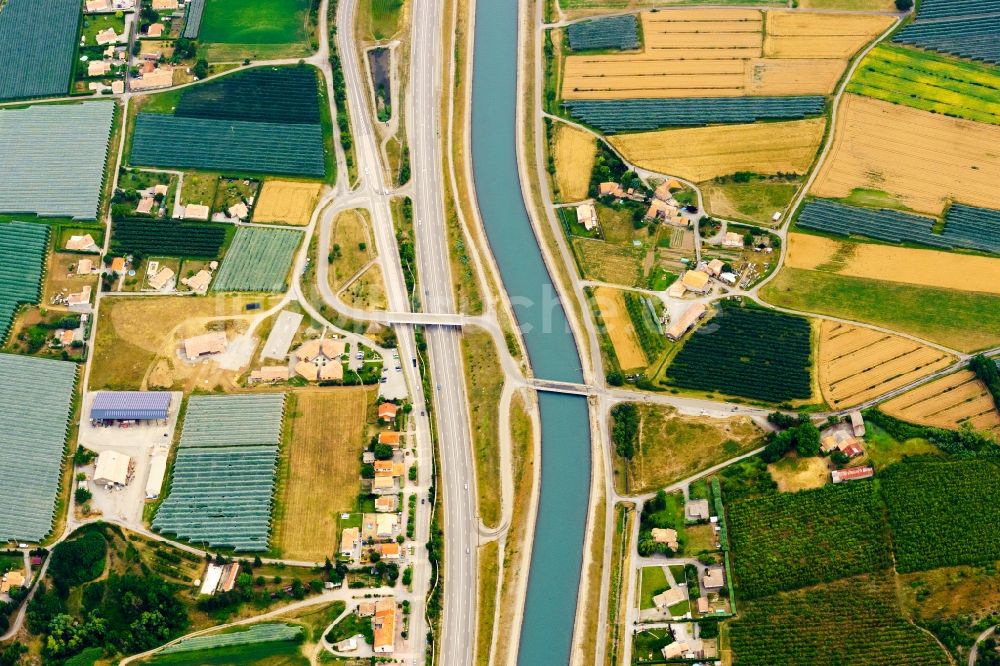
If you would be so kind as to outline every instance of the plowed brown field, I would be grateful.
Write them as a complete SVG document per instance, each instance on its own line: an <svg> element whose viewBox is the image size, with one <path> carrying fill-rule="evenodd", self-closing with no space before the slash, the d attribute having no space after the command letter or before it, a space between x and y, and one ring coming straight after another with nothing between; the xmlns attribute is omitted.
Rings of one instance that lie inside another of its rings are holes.
<svg viewBox="0 0 1000 666"><path fill-rule="evenodd" d="M887 27L891 19L885 16L846 15L742 9L666 9L641 14L644 45L643 52L601 55L571 55L565 60L562 94L567 99L675 98L680 97L824 94L831 93L850 56ZM771 36L764 27L776 31Z"/></svg>
<svg viewBox="0 0 1000 666"><path fill-rule="evenodd" d="M888 334L870 329L824 320L821 325L818 359L819 379L823 396L831 407L840 409L857 405L906 385L946 367L956 360L953 356L902 337Z"/></svg>
<svg viewBox="0 0 1000 666"><path fill-rule="evenodd" d="M916 211L940 215L948 200L955 199L970 205L992 208L1000 208L1000 189L996 185L1000 177L1000 127L945 116L856 95L845 95L841 101L834 143L820 170L812 191L817 196L837 198L849 196L854 189L865 188L883 191L896 196L902 203Z"/></svg>
<svg viewBox="0 0 1000 666"><path fill-rule="evenodd" d="M881 405L880 409L891 416L922 425L952 429L956 429L966 422L981 430L1000 433L1000 416L987 389L971 371L963 370L906 393Z"/></svg>

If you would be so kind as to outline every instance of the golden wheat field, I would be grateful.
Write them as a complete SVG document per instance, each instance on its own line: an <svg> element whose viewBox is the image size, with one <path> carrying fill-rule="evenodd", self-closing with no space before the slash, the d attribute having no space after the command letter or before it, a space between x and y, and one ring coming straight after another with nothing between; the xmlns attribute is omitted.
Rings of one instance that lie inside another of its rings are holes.
<svg viewBox="0 0 1000 666"><path fill-rule="evenodd" d="M892 17L880 15L846 14L835 15L797 11L766 11L764 56L772 58L824 58L847 59L895 22Z"/></svg>
<svg viewBox="0 0 1000 666"><path fill-rule="evenodd" d="M818 353L818 371L820 386L824 398L831 407L838 409L855 406L945 368L956 360L952 355L905 338L862 327L825 320L821 323Z"/></svg>
<svg viewBox="0 0 1000 666"><path fill-rule="evenodd" d="M879 190L894 195L906 206L918 212L941 215L947 201L954 199L966 204L990 208L1000 208L1000 189L996 185L1000 177L1000 127L945 116L856 95L845 95L841 102L834 141L829 154L822 164L812 190L814 195L834 198L845 197L858 188Z"/></svg>
<svg viewBox="0 0 1000 666"><path fill-rule="evenodd" d="M926 286L996 294L1000 294L1000 259L981 256L960 254L936 250L908 248L838 240L808 234L792 233L789 237L785 265L794 268L832 272L842 275Z"/></svg>
<svg viewBox="0 0 1000 666"><path fill-rule="evenodd" d="M553 154L556 170L555 178L559 189L560 199L564 201L577 201L587 197L590 178L597 150L596 139L589 133L566 124L559 124L555 132Z"/></svg>
<svg viewBox="0 0 1000 666"><path fill-rule="evenodd" d="M964 370L924 385L880 405L880 409L891 416L922 425L952 429L956 429L966 422L971 424L975 429L1000 433L1000 416L986 387L977 379L972 371Z"/></svg>
<svg viewBox="0 0 1000 666"><path fill-rule="evenodd" d="M609 136L612 145L624 155L627 160L643 168L696 181L702 181L740 171L751 171L764 174L783 173L805 173L810 167L823 135L826 119L817 118L796 121L701 127Z"/></svg>
<svg viewBox="0 0 1000 666"><path fill-rule="evenodd" d="M275 180L267 180L262 188L254 209L253 221L263 223L280 223L301 226L308 225L322 185L317 183Z"/></svg>
<svg viewBox="0 0 1000 666"><path fill-rule="evenodd" d="M604 287L600 287L594 290L594 297L608 336L611 341L620 366L624 369L631 369L645 367L649 362L640 344L620 291Z"/></svg>
<svg viewBox="0 0 1000 666"><path fill-rule="evenodd" d="M596 55L569 55L565 61L562 92L565 99L667 98L717 96L831 94L851 55L887 27L888 17L718 8L668 9L640 14L644 41L643 52ZM772 26L776 34L764 36Z"/></svg>

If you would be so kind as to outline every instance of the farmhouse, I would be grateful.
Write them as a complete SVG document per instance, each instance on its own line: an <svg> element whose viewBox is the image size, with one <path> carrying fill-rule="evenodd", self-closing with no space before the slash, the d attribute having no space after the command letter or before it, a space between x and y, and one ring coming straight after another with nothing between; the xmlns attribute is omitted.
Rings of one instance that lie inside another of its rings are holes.
<svg viewBox="0 0 1000 666"><path fill-rule="evenodd" d="M131 480L134 468L132 459L127 455L111 450L99 452L95 467L94 482L103 486L126 486Z"/></svg>
<svg viewBox="0 0 1000 666"><path fill-rule="evenodd" d="M126 261L124 257L119 256L112 259L110 266L110 270L114 273L121 274L125 272L126 266Z"/></svg>
<svg viewBox="0 0 1000 666"><path fill-rule="evenodd" d="M113 28L108 28L101 31L96 35L96 41L98 45L103 46L108 44L112 44L118 41L119 37Z"/></svg>
<svg viewBox="0 0 1000 666"><path fill-rule="evenodd" d="M151 24L148 28L146 34L149 37L158 38L162 36L164 31L165 27L162 23L156 22L158 23Z"/></svg>
<svg viewBox="0 0 1000 666"><path fill-rule="evenodd" d="M688 270L683 275L681 281L685 289L692 292L701 293L708 291L709 285L709 275L703 271Z"/></svg>
<svg viewBox="0 0 1000 666"><path fill-rule="evenodd" d="M659 610L663 611L667 609L671 606L675 605L688 599L687 590L681 587L672 587L653 597L653 603Z"/></svg>
<svg viewBox="0 0 1000 666"><path fill-rule="evenodd" d="M178 0L152 0L152 9L156 11L168 11L177 10L179 6Z"/></svg>
<svg viewBox="0 0 1000 666"><path fill-rule="evenodd" d="M831 471L831 476L833 483L839 483L862 479L871 478L874 473L873 468L869 466L838 470Z"/></svg>
<svg viewBox="0 0 1000 666"><path fill-rule="evenodd" d="M90 299L92 288L90 285L84 285L79 293L70 293L66 298L66 304L71 310L81 312L90 312Z"/></svg>
<svg viewBox="0 0 1000 666"><path fill-rule="evenodd" d="M106 75L110 70L110 65L108 62L101 60L96 60L88 62L88 77L97 77Z"/></svg>
<svg viewBox="0 0 1000 666"><path fill-rule="evenodd" d="M184 346L185 354L189 360L193 361L205 356L222 353L226 350L227 344L227 340L225 334L220 332L210 332L205 334L189 338L184 341Z"/></svg>
<svg viewBox="0 0 1000 666"><path fill-rule="evenodd" d="M346 349L346 344L343 340L321 339L308 341L292 353L297 360L294 367L297 374L310 381L331 380L343 380L343 365L341 359Z"/></svg>
<svg viewBox="0 0 1000 666"><path fill-rule="evenodd" d="M170 268L164 266L157 271L156 274L148 279L148 283L151 288L156 291L167 289L173 286L173 279L175 275L174 271Z"/></svg>
<svg viewBox="0 0 1000 666"><path fill-rule="evenodd" d="M86 5L86 13L95 13L105 11L109 11L111 8L111 0L87 0Z"/></svg>
<svg viewBox="0 0 1000 666"><path fill-rule="evenodd" d="M664 544L673 551L677 551L679 547L677 531L669 528L654 528L651 532L654 541L659 544Z"/></svg>
<svg viewBox="0 0 1000 666"><path fill-rule="evenodd" d="M721 588L725 585L725 571L723 567L712 567L707 569L703 577L702 582L705 588L709 590L713 590Z"/></svg>
<svg viewBox="0 0 1000 666"><path fill-rule="evenodd" d="M688 521L697 522L706 521L710 518L709 504L707 499L699 499L695 500L688 500L685 504L685 516Z"/></svg>
<svg viewBox="0 0 1000 666"><path fill-rule="evenodd" d="M401 440L401 433L394 431L385 431L378 434L378 443L387 445L393 448L398 448Z"/></svg>
<svg viewBox="0 0 1000 666"><path fill-rule="evenodd" d="M736 232L727 232L721 244L726 247L742 248L744 244L743 241L743 236Z"/></svg>
<svg viewBox="0 0 1000 666"><path fill-rule="evenodd" d="M206 292L211 281L212 275L209 271L202 269L193 276L181 279L181 283L188 287L195 292L202 293Z"/></svg>
<svg viewBox="0 0 1000 666"><path fill-rule="evenodd" d="M398 507L398 499L395 495L379 496L375 500L375 508L377 513L382 513L395 512Z"/></svg>
<svg viewBox="0 0 1000 666"><path fill-rule="evenodd" d="M669 339L675 341L682 337L706 312L706 306L702 303L696 303L686 310L667 330L666 335Z"/></svg>
<svg viewBox="0 0 1000 666"><path fill-rule="evenodd" d="M92 252L99 252L100 250L90 233L85 235L74 235L70 237L66 244L65 249L69 251Z"/></svg>
<svg viewBox="0 0 1000 666"><path fill-rule="evenodd" d="M148 215L152 213L155 202L152 197L143 197L138 203L135 210L136 213Z"/></svg>
<svg viewBox="0 0 1000 666"><path fill-rule="evenodd" d="M145 488L145 497L148 499L156 499L159 495L165 477L168 455L167 447L163 447L154 451L150 459L149 472Z"/></svg>
<svg viewBox="0 0 1000 666"><path fill-rule="evenodd" d="M383 543L376 545L376 551L379 553L380 559L387 561L399 561L401 554L401 548L399 543Z"/></svg>
<svg viewBox="0 0 1000 666"><path fill-rule="evenodd" d="M156 391L102 391L97 393L90 409L90 420L95 423L112 423L116 422L129 423L155 421L164 421L168 418L171 396L170 392Z"/></svg>
<svg viewBox="0 0 1000 666"><path fill-rule="evenodd" d="M627 195L620 185L620 184L613 182L603 182L599 184L598 192L600 197L606 197L623 198Z"/></svg>
<svg viewBox="0 0 1000 666"><path fill-rule="evenodd" d="M671 179L666 181L657 187L654 192L654 196L662 201L669 201L672 197L672 190L682 189L681 183L675 179Z"/></svg>
<svg viewBox="0 0 1000 666"><path fill-rule="evenodd" d="M376 529L376 537L384 539L393 538L396 534L398 526L398 515L394 513L378 513L375 515Z"/></svg>
<svg viewBox="0 0 1000 666"><path fill-rule="evenodd" d="M396 404L389 402L384 402L378 406L378 419L384 422L392 422L396 418L398 407Z"/></svg>
<svg viewBox="0 0 1000 666"><path fill-rule="evenodd" d="M838 450L849 458L853 458L862 454L863 450L858 440L852 434L842 429L838 428L827 431L827 433L821 437L821 447L824 452L829 453Z"/></svg>
<svg viewBox="0 0 1000 666"><path fill-rule="evenodd" d="M862 415L859 411L854 411L849 414L849 416L855 437L863 437L866 431Z"/></svg>
<svg viewBox="0 0 1000 666"><path fill-rule="evenodd" d="M725 264L722 260L717 258L711 260L707 265L707 270L709 274L714 277L718 277L723 271Z"/></svg>
<svg viewBox="0 0 1000 666"><path fill-rule="evenodd" d="M188 204L183 207L182 215L183 219L191 219L196 220L205 221L209 220L210 210L207 205L197 204Z"/></svg>
<svg viewBox="0 0 1000 666"><path fill-rule="evenodd" d="M582 225L587 231L591 231L597 227L598 221L597 215L595 207L592 203L584 203L576 207L576 215L578 223Z"/></svg>
<svg viewBox="0 0 1000 666"><path fill-rule="evenodd" d="M675 641L662 648L662 655L665 660L670 660L682 657L688 652L689 646L686 641Z"/></svg>
<svg viewBox="0 0 1000 666"><path fill-rule="evenodd" d="M90 275L93 271L93 261L90 259L80 259L77 264L76 269L76 275Z"/></svg>
<svg viewBox="0 0 1000 666"><path fill-rule="evenodd" d="M173 67L151 67L148 71L144 71L141 78L133 78L130 82L130 88L135 91L142 91L168 87L173 85ZM152 62L147 64L152 66Z"/></svg>
<svg viewBox="0 0 1000 666"><path fill-rule="evenodd" d="M247 206L244 202L241 201L227 208L230 217L241 221L246 219L249 215L249 210Z"/></svg>
<svg viewBox="0 0 1000 666"><path fill-rule="evenodd" d="M393 597L388 597L377 601L375 605L375 614L373 618L374 643L373 649L376 654L391 654L394 650L395 628L395 601Z"/></svg>
<svg viewBox="0 0 1000 666"><path fill-rule="evenodd" d="M342 533L340 551L341 555L355 559L358 557L358 550L360 546L360 533L358 528L352 527L350 528L345 528Z"/></svg>
<svg viewBox="0 0 1000 666"><path fill-rule="evenodd" d="M287 366L264 366L259 369L252 371L249 377L249 383L273 383L281 381L287 381L289 378L289 370Z"/></svg>

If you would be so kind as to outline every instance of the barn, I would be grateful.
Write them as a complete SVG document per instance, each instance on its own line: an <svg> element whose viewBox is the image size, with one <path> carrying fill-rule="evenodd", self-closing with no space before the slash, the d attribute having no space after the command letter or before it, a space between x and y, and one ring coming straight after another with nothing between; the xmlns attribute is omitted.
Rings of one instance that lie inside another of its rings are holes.
<svg viewBox="0 0 1000 666"><path fill-rule="evenodd" d="M171 396L171 392L129 391L101 391L96 394L90 409L90 420L96 422L124 422L163 421L168 418Z"/></svg>

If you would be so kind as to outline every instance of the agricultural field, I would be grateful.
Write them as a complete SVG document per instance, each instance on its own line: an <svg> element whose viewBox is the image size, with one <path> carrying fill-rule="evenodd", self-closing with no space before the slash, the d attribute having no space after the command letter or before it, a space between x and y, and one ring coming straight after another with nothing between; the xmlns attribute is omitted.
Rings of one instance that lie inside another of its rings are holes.
<svg viewBox="0 0 1000 666"><path fill-rule="evenodd" d="M632 287L643 286L643 276L642 263L647 251L645 248L585 238L573 238L571 245L578 262L582 276L586 279Z"/></svg>
<svg viewBox="0 0 1000 666"><path fill-rule="evenodd" d="M376 258L375 248L369 231L370 225L367 210L358 209L341 212L334 221L330 261L331 267L329 274L332 289L337 290L345 288L359 273L363 268Z"/></svg>
<svg viewBox="0 0 1000 666"><path fill-rule="evenodd" d="M888 510L888 518L892 531L897 571L903 573L962 564L993 564L1000 556L1000 469L993 460L962 460L947 462L924 462L893 465L880 476L881 487Z"/></svg>
<svg viewBox="0 0 1000 666"><path fill-rule="evenodd" d="M846 67L847 59L892 23L887 16L844 15L731 8L700 9L676 9L641 13L644 50L632 54L571 55L566 58L562 80L562 98L569 100L596 99L735 97L747 95L829 95ZM568 31L572 46L574 29Z"/></svg>
<svg viewBox="0 0 1000 666"><path fill-rule="evenodd" d="M727 125L654 131L646 133L615 135L608 140L631 163L643 168L696 181L702 181L739 172L751 172L765 174L788 173L802 174L807 172L815 157L824 133L826 121L822 118L793 121L740 125Z"/></svg>
<svg viewBox="0 0 1000 666"><path fill-rule="evenodd" d="M788 97L712 97L667 99L568 100L563 104L571 116L608 134L653 130L670 126L698 126L725 123L752 123L763 120L783 120L798 119L822 114L826 101L824 97L815 95Z"/></svg>
<svg viewBox="0 0 1000 666"><path fill-rule="evenodd" d="M878 325L897 331L911 334L956 350L970 352L1000 344L1000 297L995 295L929 287L838 275L831 273L784 267L760 292L762 300L777 306L800 311L821 314Z"/></svg>
<svg viewBox="0 0 1000 666"><path fill-rule="evenodd" d="M973 255L952 253L936 250L910 248L841 240L807 234L793 233L788 236L788 248L785 265L797 269L820 271L855 277L974 292L1000 294L1000 259Z"/></svg>
<svg viewBox="0 0 1000 666"><path fill-rule="evenodd" d="M70 362L0 354L0 425L5 435L0 442L0 455L4 459L3 481L0 485L0 539L40 542L52 529L58 492L63 482L63 464L77 376L77 364Z"/></svg>
<svg viewBox="0 0 1000 666"><path fill-rule="evenodd" d="M769 226L774 224L773 217L774 212L786 210L802 183L802 178L755 175L744 182L726 176L699 183L704 199L704 205L708 214L726 219L749 222L758 225Z"/></svg>
<svg viewBox="0 0 1000 666"><path fill-rule="evenodd" d="M253 624L248 629L239 629L230 632L206 635L183 639L160 650L156 655L164 655L258 643L289 641L300 639L302 635L302 628L298 626L274 623Z"/></svg>
<svg viewBox="0 0 1000 666"><path fill-rule="evenodd" d="M119 254L137 253L147 255L212 259L218 258L227 237L227 226L214 223L183 222L175 220L151 220L146 218L121 219L113 223L111 250Z"/></svg>
<svg viewBox="0 0 1000 666"><path fill-rule="evenodd" d="M727 305L686 341L667 370L665 385L702 391L715 392L771 402L811 399L812 394L810 374L811 358L811 331L808 319L757 308Z"/></svg>
<svg viewBox="0 0 1000 666"><path fill-rule="evenodd" d="M0 42L4 47L0 52L0 101L51 96L66 95L69 88L81 12L81 4L75 0L52 0L48 2L33 0L8 0L0 17Z"/></svg>
<svg viewBox="0 0 1000 666"><path fill-rule="evenodd" d="M604 17L571 24L566 31L570 49L576 51L599 50L625 50L638 48L639 44L637 21L635 15L628 14L616 16Z"/></svg>
<svg viewBox="0 0 1000 666"><path fill-rule="evenodd" d="M819 456L809 457L800 457L796 454L790 454L774 463L768 464L767 469L777 486L778 491L784 493L793 493L803 490L820 488L826 485L830 479L830 468L827 458Z"/></svg>
<svg viewBox="0 0 1000 666"><path fill-rule="evenodd" d="M565 123L559 123L556 128L551 150L555 168L556 193L559 200L570 202L587 198L589 184L597 152L596 139L588 133Z"/></svg>
<svg viewBox="0 0 1000 666"><path fill-rule="evenodd" d="M905 27L894 36L893 41L929 50L994 64L1000 64L1000 49L995 38L1000 28L1000 18L994 14L983 17L976 17L955 13L948 16L942 16L943 20L925 21L930 13L921 8L917 21ZM988 8L980 5L978 12L997 12L996 7ZM962 3L955 3L959 8L968 9L969 5ZM938 13L932 12L936 19Z"/></svg>
<svg viewBox="0 0 1000 666"><path fill-rule="evenodd" d="M882 571L891 565L883 507L874 483L856 482L791 493L775 493L730 503L726 509L736 588L741 598L753 599L854 575Z"/></svg>
<svg viewBox="0 0 1000 666"><path fill-rule="evenodd" d="M369 395L365 389L356 388L296 391L289 396L288 425L291 433L287 445L288 473L279 486L274 539L275 548L287 559L322 562L337 551L338 521L339 514L355 511L359 489L360 458L365 442L365 426Z"/></svg>
<svg viewBox="0 0 1000 666"><path fill-rule="evenodd" d="M105 171L109 140L117 105L109 101L90 101L77 104L40 105L0 111L0 143L4 148L3 167L0 171L0 213L34 213L40 216L53 216L92 220L97 217ZM12 10L9 4L4 10L4 15ZM67 154L67 146L73 147Z"/></svg>
<svg viewBox="0 0 1000 666"><path fill-rule="evenodd" d="M952 663L931 635L921 630L904 616L898 603L893 579L882 574L847 579L799 591L782 593L742 605L741 617L728 625L733 666L838 666L844 664L865 664L871 666L945 666ZM845 639L845 622L849 623L849 639Z"/></svg>
<svg viewBox="0 0 1000 666"><path fill-rule="evenodd" d="M619 366L624 369L645 368L650 362L645 353L627 310L622 291L599 286L594 292L595 302L599 310L606 335L610 338Z"/></svg>
<svg viewBox="0 0 1000 666"><path fill-rule="evenodd" d="M205 3L199 28L199 41L207 45L207 55L210 60L220 60L234 56L262 58L286 57L306 54L310 33L309 0L264 0L248 3L238 0L211 0Z"/></svg>
<svg viewBox="0 0 1000 666"><path fill-rule="evenodd" d="M992 124L1000 124L1000 110L996 107L1000 99L1000 72L996 67L940 56L929 52L881 44L866 56L847 87L849 92L944 115Z"/></svg>
<svg viewBox="0 0 1000 666"><path fill-rule="evenodd" d="M187 39L196 39L199 35L201 23L202 22L206 0L189 0L186 4L184 24L182 36Z"/></svg>
<svg viewBox="0 0 1000 666"><path fill-rule="evenodd" d="M16 313L21 305L39 302L49 238L49 229L47 225L20 222L0 223L0 347L5 342Z"/></svg>
<svg viewBox="0 0 1000 666"><path fill-rule="evenodd" d="M205 322L226 318L236 321L249 318L243 308L248 302L262 302L262 308L267 309L272 303L257 296L225 296L196 297L172 297L110 298L101 305L101 319L94 345L94 362L89 384L89 389L139 389L145 387L145 381L157 364L157 359L172 359L182 336L205 332ZM199 387L203 390L209 387L199 380Z"/></svg>
<svg viewBox="0 0 1000 666"><path fill-rule="evenodd" d="M212 292L235 291L266 292L284 292L297 247L302 239L301 232L290 230L243 227L238 229L233 241L211 286Z"/></svg>
<svg viewBox="0 0 1000 666"><path fill-rule="evenodd" d="M867 328L853 326L823 319L820 326L820 337L818 349L818 376L823 396L832 409L841 409L857 405L906 385L949 366L957 360L954 356L908 339Z"/></svg>
<svg viewBox="0 0 1000 666"><path fill-rule="evenodd" d="M325 174L325 163L322 128L318 125L294 124L278 124L180 117L161 114L139 113L136 119L130 162L138 166L171 167L211 170L229 170L268 174L309 176L320 178Z"/></svg>
<svg viewBox="0 0 1000 666"><path fill-rule="evenodd" d="M972 207L955 203L950 206L944 216L944 224L940 231L934 231L939 222L935 218L887 209L876 210L849 206L827 200L818 199L807 202L800 211L796 222L799 227L842 236L858 235L897 244L908 243L948 249L970 249L1000 254L1000 211Z"/></svg>
<svg viewBox="0 0 1000 666"><path fill-rule="evenodd" d="M949 200L958 199L966 205L1000 209L1000 191L994 186L1000 175L1000 156L992 149L1000 140L1000 127L941 115L866 97L848 94L842 97L835 137L829 154L820 169L811 193L819 197L840 198L849 196L853 190L864 188L881 191L897 198L900 204L918 212L940 216Z"/></svg>
<svg viewBox="0 0 1000 666"><path fill-rule="evenodd" d="M985 385L970 370L962 370L909 391L880 405L880 409L888 415L917 424L948 429L957 429L967 422L978 430L989 431L1000 435L1000 416L993 400Z"/></svg>
<svg viewBox="0 0 1000 666"><path fill-rule="evenodd" d="M268 549L273 495L284 404L284 394L263 394L236 396L194 396L189 399L181 440L174 464L169 492L161 504L152 522L154 530L196 543L244 551L264 551ZM234 498L232 487L239 487L239 500Z"/></svg>
<svg viewBox="0 0 1000 666"><path fill-rule="evenodd" d="M316 69L308 66L262 67L239 72L196 86L152 96L136 116L130 156L131 163L137 165L293 175L323 178L329 168L326 142L329 121L323 119L319 81Z"/></svg>
<svg viewBox="0 0 1000 666"><path fill-rule="evenodd" d="M322 187L319 183L273 180L268 179L264 184L255 205L253 213L253 223L273 223L300 226L306 226L310 220Z"/></svg>
<svg viewBox="0 0 1000 666"><path fill-rule="evenodd" d="M732 416L724 418L682 415L670 406L638 405L640 425L633 458L627 460L615 455L615 480L619 491L625 493L639 493L650 492L692 475L701 470L749 451L761 443L763 432L750 417Z"/></svg>

